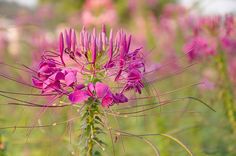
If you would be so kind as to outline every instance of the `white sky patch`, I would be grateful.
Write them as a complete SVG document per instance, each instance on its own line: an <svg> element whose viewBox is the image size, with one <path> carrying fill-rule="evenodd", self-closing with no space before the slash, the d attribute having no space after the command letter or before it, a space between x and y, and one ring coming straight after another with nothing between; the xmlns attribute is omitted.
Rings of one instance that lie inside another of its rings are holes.
<svg viewBox="0 0 236 156"><path fill-rule="evenodd" d="M192 8L197 12L201 14L223 14L236 13L236 0L179 0L180 3L185 6L189 8Z"/></svg>
<svg viewBox="0 0 236 156"><path fill-rule="evenodd" d="M193 9L197 12L201 14L221 14L236 13L236 0L178 0L181 4L187 7L193 7ZM34 7L37 5L38 1L39 0L4 0L10 2L15 2L28 7ZM199 4L197 5L193 6L195 5L193 4Z"/></svg>
<svg viewBox="0 0 236 156"><path fill-rule="evenodd" d="M3 0L6 1L11 2L15 2L21 5L29 7L35 7L37 4L38 0Z"/></svg>

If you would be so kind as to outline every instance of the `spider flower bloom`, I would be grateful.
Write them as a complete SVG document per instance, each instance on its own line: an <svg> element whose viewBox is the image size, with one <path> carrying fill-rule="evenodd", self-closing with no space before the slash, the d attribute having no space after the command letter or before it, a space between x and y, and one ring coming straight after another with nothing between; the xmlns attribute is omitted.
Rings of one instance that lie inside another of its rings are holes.
<svg viewBox="0 0 236 156"><path fill-rule="evenodd" d="M61 96L67 96L71 103L81 103L91 99L93 99L100 102L103 107L108 107L114 104L129 102L125 94L128 91L133 90L138 93L141 94L144 85L142 81L145 70L145 66L140 47L133 50L130 49L131 41L131 36L126 34L123 30L118 31L114 36L112 29L108 36L105 26L103 26L102 31L97 33L95 29L90 33L84 27L79 35L79 39L74 29L65 30L65 32L60 34L59 40L58 49L53 52L45 51L42 57L42 59L37 70L37 74L33 76L32 80L35 87L39 88L42 92L42 94L49 93L55 93Z"/></svg>
<svg viewBox="0 0 236 156"><path fill-rule="evenodd" d="M208 56L215 55L216 53L216 47L215 43L211 42L206 38L198 36L196 36L185 44L183 48L184 52L186 52L190 61L197 60L195 59L200 59Z"/></svg>
<svg viewBox="0 0 236 156"><path fill-rule="evenodd" d="M228 15L228 16L225 17L224 26L222 30L222 35L220 37L221 45L224 51L225 51L231 55L234 55L234 53L236 49L236 32L234 28L235 28L236 24L235 20L233 16Z"/></svg>

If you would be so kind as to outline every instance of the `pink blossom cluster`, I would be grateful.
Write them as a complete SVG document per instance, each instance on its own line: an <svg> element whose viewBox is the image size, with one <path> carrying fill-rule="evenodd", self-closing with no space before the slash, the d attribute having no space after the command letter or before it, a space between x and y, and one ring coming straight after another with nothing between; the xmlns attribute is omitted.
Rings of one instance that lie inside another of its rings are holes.
<svg viewBox="0 0 236 156"><path fill-rule="evenodd" d="M188 25L191 32L192 30L192 35L186 37L187 41L186 42L183 49L187 54L190 61L194 61L194 60L206 58L206 57L215 55L217 51L217 40L215 36L218 31L219 31L220 25L220 21L221 21L219 16L214 16L212 17L197 17L192 19L193 21Z"/></svg>
<svg viewBox="0 0 236 156"><path fill-rule="evenodd" d="M193 20L189 26L190 30L192 31L192 35L189 37L187 37L187 41L188 40L184 46L184 51L188 54L190 61L205 57L215 55L218 51L222 50L226 52L231 53L236 50L236 45L235 47L236 42L234 26L235 26L234 18L232 15L228 15L224 17L219 16L203 17L194 18L191 20Z"/></svg>
<svg viewBox="0 0 236 156"><path fill-rule="evenodd" d="M45 51L35 75L32 77L33 85L41 90L42 94L49 93L55 93L61 96L66 95L72 103L81 103L91 98L100 101L103 107L108 107L114 104L128 102L128 98L124 95L126 91L133 90L140 94L144 85L142 81L145 68L142 52L141 54L141 47L134 50L130 50L131 40L131 35L127 36L123 30L118 31L115 37L114 37L112 29L108 34L104 25L101 32L97 33L94 28L92 33L88 32L84 27L79 35L79 39L77 39L77 35L74 29L65 30L65 32L60 34L58 48L56 51ZM112 86L117 85L116 88Z"/></svg>

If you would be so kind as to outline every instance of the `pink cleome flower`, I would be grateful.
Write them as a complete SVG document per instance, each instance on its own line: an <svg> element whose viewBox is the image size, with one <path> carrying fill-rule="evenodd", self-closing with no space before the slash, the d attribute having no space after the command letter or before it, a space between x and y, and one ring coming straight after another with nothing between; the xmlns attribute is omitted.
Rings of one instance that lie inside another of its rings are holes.
<svg viewBox="0 0 236 156"><path fill-rule="evenodd" d="M183 48L184 52L188 55L189 60L192 61L194 60L203 58L208 56L215 55L216 53L216 44L208 39L204 37L199 36L195 36L197 37L194 37L188 41L187 42L184 46Z"/></svg>
<svg viewBox="0 0 236 156"><path fill-rule="evenodd" d="M236 55L233 53L235 53L236 47L236 33L235 29L234 29L236 25L235 19L236 18L231 15L227 15L226 17L225 15L224 26L222 30L221 29L222 33L220 37L220 42L223 50L232 55Z"/></svg>
<svg viewBox="0 0 236 156"><path fill-rule="evenodd" d="M113 35L113 31L111 30L108 36L105 26L103 26L102 31L98 33L94 28L92 34L83 28L78 39L74 29L65 30L65 32L60 34L58 50L54 51L45 51L40 62L37 70L37 74L33 76L32 81L34 86L42 90L42 94L49 93L56 93L61 96L66 95L72 104L84 102L90 98L100 101L103 107L108 107L115 104L128 102L128 98L124 95L126 91L133 90L141 95L141 91L144 86L142 81L145 68L142 52L141 54L141 47L134 50L130 50L131 40L131 35L127 36L123 30L118 31L115 37Z"/></svg>

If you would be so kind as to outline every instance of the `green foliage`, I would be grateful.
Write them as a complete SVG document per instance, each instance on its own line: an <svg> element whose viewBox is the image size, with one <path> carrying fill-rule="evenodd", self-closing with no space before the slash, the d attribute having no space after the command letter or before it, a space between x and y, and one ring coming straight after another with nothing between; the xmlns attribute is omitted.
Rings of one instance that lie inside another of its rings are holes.
<svg viewBox="0 0 236 156"><path fill-rule="evenodd" d="M67 1L63 0L40 0L40 3L44 4L45 3L47 4L48 3L52 4L54 7L54 9L58 11L63 15L75 12L75 11L79 11L83 5L85 1L86 0L65 0Z"/></svg>
<svg viewBox="0 0 236 156"><path fill-rule="evenodd" d="M219 85L220 89L220 96L219 98L222 102L224 106L225 111L231 125L232 129L236 135L236 115L235 102L235 98L233 92L234 92L232 86L229 76L228 70L227 67L227 61L225 53L222 51L220 51L218 55L217 57L216 55L216 65L219 72L219 78L221 83Z"/></svg>
<svg viewBox="0 0 236 156"><path fill-rule="evenodd" d="M82 119L81 117L82 123L81 130L80 139L79 139L81 143L83 151L84 152L86 156L98 156L101 154L100 153L96 148L95 150L95 146L98 146L103 149L105 144L100 138L101 135L99 134L104 134L103 129L104 127L103 122L101 118L103 117L103 114L100 109L100 105L99 101L94 101L93 99L89 99L85 104L85 110L81 110L83 111Z"/></svg>
<svg viewBox="0 0 236 156"><path fill-rule="evenodd" d="M6 150L6 146L3 140L2 134L0 132L0 156L6 156L5 151L6 153L7 148Z"/></svg>

